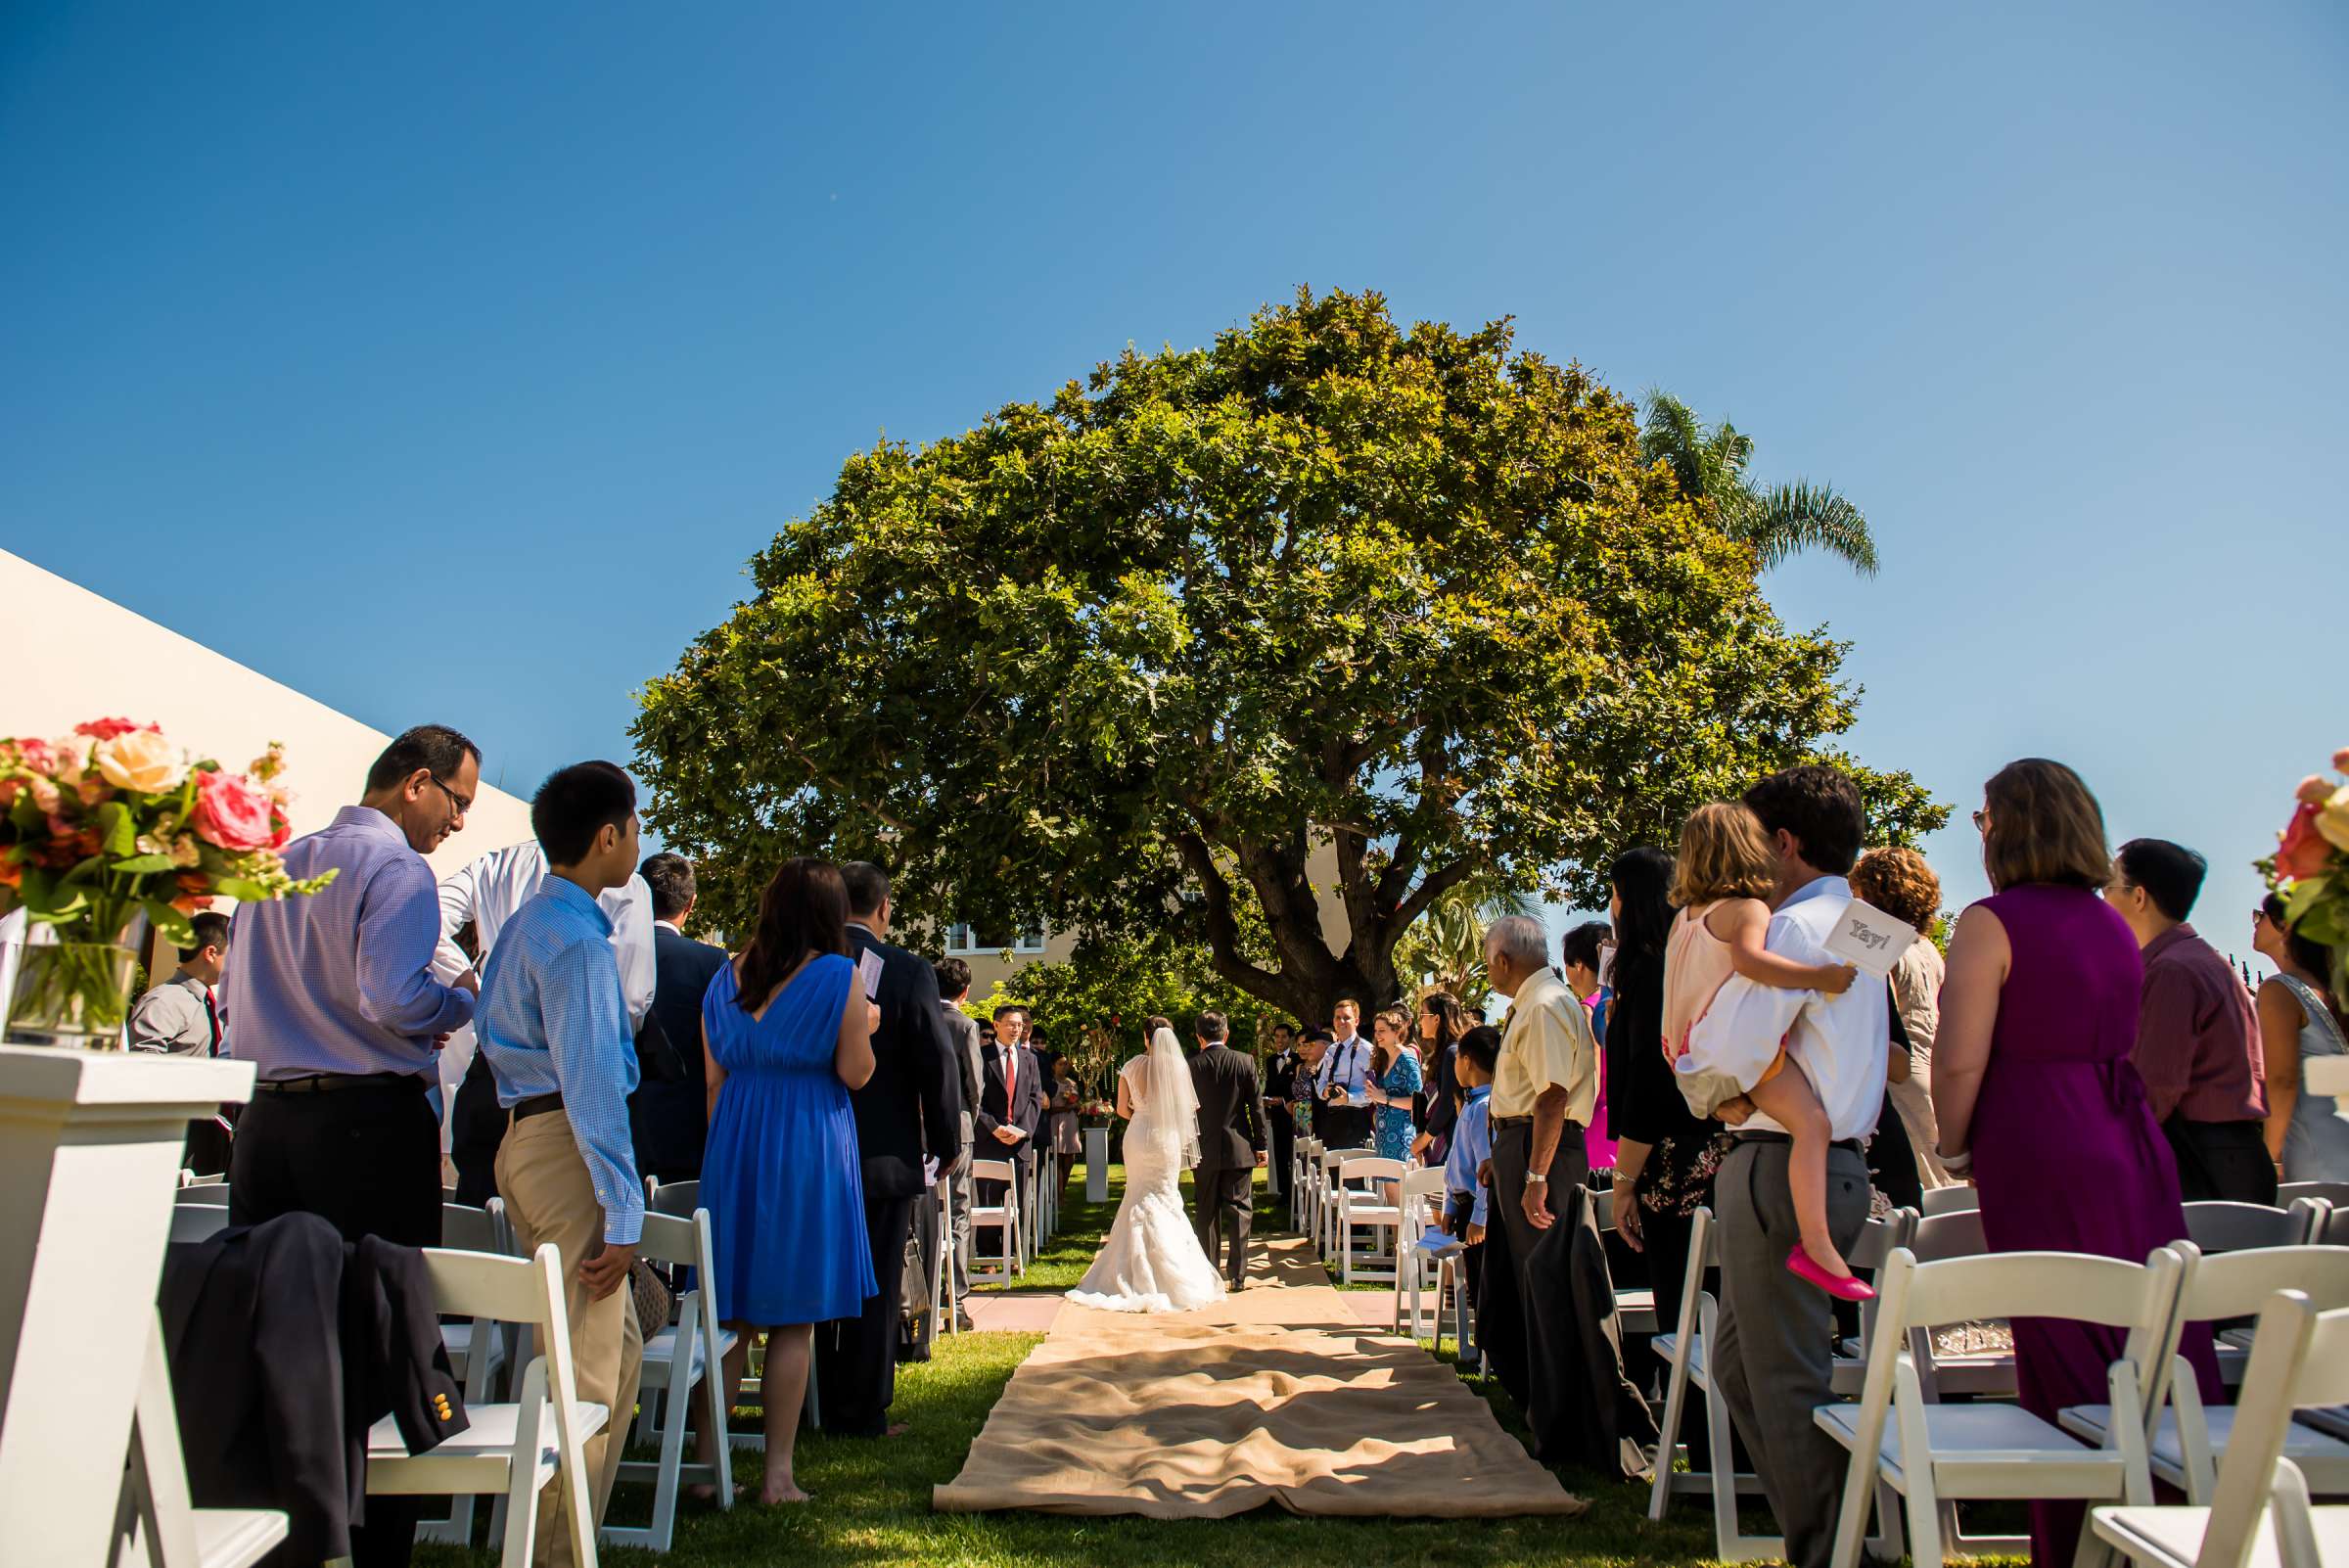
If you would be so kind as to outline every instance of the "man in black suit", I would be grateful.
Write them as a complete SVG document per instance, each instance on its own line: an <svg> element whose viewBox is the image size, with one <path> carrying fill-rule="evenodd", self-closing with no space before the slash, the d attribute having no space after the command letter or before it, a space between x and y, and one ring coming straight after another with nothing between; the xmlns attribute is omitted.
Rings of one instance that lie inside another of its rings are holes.
<svg viewBox="0 0 2349 1568"><path fill-rule="evenodd" d="M1217 1256L1218 1227L1224 1229L1228 1251L1228 1281L1232 1290L1244 1289L1252 1214L1254 1170L1266 1161L1266 1116L1254 1059L1227 1046L1228 1023L1222 1014L1212 1010L1201 1013L1195 1029L1200 1047L1190 1066L1199 1106L1200 1163L1195 1173L1194 1228L1212 1266Z"/></svg>
<svg viewBox="0 0 2349 1568"><path fill-rule="evenodd" d="M859 1145L863 1194L877 1293L865 1300L861 1316L817 1325L813 1368L818 1385L823 1431L851 1437L882 1437L903 1430L887 1422L894 1390L905 1251L916 1203L927 1195L924 1157L937 1159L942 1180L950 1175L959 1154L960 1083L940 1007L935 972L929 962L885 941L892 913L887 874L869 861L842 867L850 907L849 935L854 959L877 951L883 966L876 998L881 1020L872 1039L876 1065L872 1078L852 1095Z"/></svg>
<svg viewBox="0 0 2349 1568"><path fill-rule="evenodd" d="M1027 1009L1007 1003L993 1012L994 1043L982 1046L984 1086L976 1124L975 1158L1008 1160L1022 1175L1022 1225L1032 1225L1033 1182L1028 1176L1034 1167L1036 1140L1044 1117L1041 1063L1026 1045ZM980 1182L977 1201L982 1208L1000 1202L1002 1182Z"/></svg>
<svg viewBox="0 0 2349 1568"><path fill-rule="evenodd" d="M650 889L655 922L656 988L645 1030L639 1031L641 1083L628 1107L639 1173L668 1182L699 1179L708 1125L706 1075L701 1006L710 983L729 959L723 948L687 938L680 929L694 908L698 893L692 863L679 853L661 853L644 859L639 871ZM676 1076L656 1079L641 1047L656 1032L671 1052Z"/></svg>
<svg viewBox="0 0 2349 1568"><path fill-rule="evenodd" d="M1265 1107L1269 1132L1269 1158L1267 1166L1268 1195L1276 1201L1283 1196L1292 1167L1296 1121L1290 1104L1302 1064L1295 1047L1295 1030L1286 1022L1273 1025L1273 1052L1267 1064L1263 1085Z"/></svg>

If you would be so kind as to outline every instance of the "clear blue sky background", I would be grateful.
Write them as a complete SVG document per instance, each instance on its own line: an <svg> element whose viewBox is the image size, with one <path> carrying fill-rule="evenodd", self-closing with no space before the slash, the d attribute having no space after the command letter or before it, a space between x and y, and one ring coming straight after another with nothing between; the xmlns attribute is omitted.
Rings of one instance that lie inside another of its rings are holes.
<svg viewBox="0 0 2349 1568"><path fill-rule="evenodd" d="M1872 518L1887 566L1872 583L1825 561L1793 564L1770 584L1786 619L1853 639L1864 757L1913 769L1960 811L1930 849L1958 904L1983 891L1967 812L1991 770L2024 753L2071 760L2101 794L2115 836L2173 835L2211 855L2203 926L2244 951L2254 875L2298 777L2344 741L2341 467L2349 387L2349 13L2335 4L1884 7L1295 5L1236 7L14 6L0 28L0 543L375 724L448 719L480 737L508 789L583 755L624 756L632 691L734 601L742 562L879 433L928 438L1050 389L1125 346L1193 345L1301 283L1385 290L1404 318L1517 316L1524 345L1583 362L1627 392L1658 384L1757 435L1764 477L1831 479Z"/></svg>

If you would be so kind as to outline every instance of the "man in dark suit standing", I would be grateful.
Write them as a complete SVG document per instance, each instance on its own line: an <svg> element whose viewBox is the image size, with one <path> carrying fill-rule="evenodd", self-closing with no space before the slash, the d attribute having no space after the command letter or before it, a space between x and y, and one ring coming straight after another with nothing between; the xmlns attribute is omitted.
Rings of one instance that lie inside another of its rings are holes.
<svg viewBox="0 0 2349 1568"><path fill-rule="evenodd" d="M1273 1052L1267 1064L1263 1088L1269 1134L1267 1180L1269 1196L1276 1200L1283 1198L1293 1164L1295 1122L1291 1104L1302 1064L1295 1048L1295 1030L1285 1022L1273 1025Z"/></svg>
<svg viewBox="0 0 2349 1568"><path fill-rule="evenodd" d="M679 853L662 853L646 858L639 870L652 894L656 987L646 1027L639 1032L641 1082L628 1106L639 1173L668 1182L699 1179L709 1121L701 1006L710 983L729 959L723 948L687 938L680 929L694 908L698 893L692 863ZM656 1031L671 1052L679 1076L657 1079L641 1056Z"/></svg>
<svg viewBox="0 0 2349 1568"><path fill-rule="evenodd" d="M852 958L878 952L883 966L876 997L881 1020L872 1039L877 1066L871 1079L852 1095L859 1144L863 1193L877 1292L866 1300L860 1317L817 1325L813 1368L819 1390L823 1431L846 1437L883 1437L903 1430L887 1422L894 1390L905 1251L916 1203L927 1195L924 1156L937 1160L942 1180L950 1176L959 1152L960 1087L952 1050L941 1013L935 974L929 961L885 942L892 912L887 874L869 861L842 867L850 907L849 932Z"/></svg>
<svg viewBox="0 0 2349 1568"><path fill-rule="evenodd" d="M1218 1254L1218 1227L1224 1229L1228 1251L1227 1278L1232 1291L1244 1289L1252 1214L1254 1170L1266 1161L1266 1116L1254 1059L1227 1046L1228 1023L1223 1015L1213 1010L1201 1013L1195 1030L1200 1048L1190 1066L1199 1106L1200 1163L1195 1173L1194 1228L1212 1265Z"/></svg>
<svg viewBox="0 0 2349 1568"><path fill-rule="evenodd" d="M983 1092L976 1124L975 1158L1006 1160L1022 1173L1022 1224L1032 1226L1032 1182L1024 1178L1034 1160L1035 1142L1044 1117L1041 1064L1024 1042L1028 1021L1027 1010L1014 1004L1004 1004L993 1015L995 1043L983 1046ZM1002 1182L980 1182L977 1203L983 1207L1000 1202Z"/></svg>

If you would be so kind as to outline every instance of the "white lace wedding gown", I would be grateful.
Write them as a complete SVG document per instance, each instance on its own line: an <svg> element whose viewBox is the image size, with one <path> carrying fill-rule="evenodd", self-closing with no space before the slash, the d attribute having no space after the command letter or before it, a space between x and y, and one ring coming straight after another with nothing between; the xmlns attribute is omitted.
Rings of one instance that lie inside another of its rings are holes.
<svg viewBox="0 0 2349 1568"><path fill-rule="evenodd" d="M1224 1283L1202 1249L1180 1196L1179 1183L1186 1144L1194 1142L1186 1130L1160 1125L1155 1105L1143 1100L1124 1138L1125 1191L1112 1229L1081 1284L1066 1298L1082 1306L1117 1312L1157 1313L1188 1311L1220 1301L1226 1293ZM1128 1064L1123 1074L1130 1095L1138 1100L1148 1077L1146 1053Z"/></svg>

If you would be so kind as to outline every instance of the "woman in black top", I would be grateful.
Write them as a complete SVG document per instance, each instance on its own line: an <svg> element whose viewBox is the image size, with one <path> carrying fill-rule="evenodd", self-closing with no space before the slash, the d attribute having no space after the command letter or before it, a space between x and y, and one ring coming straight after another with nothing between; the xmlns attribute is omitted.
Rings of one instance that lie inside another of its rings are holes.
<svg viewBox="0 0 2349 1568"><path fill-rule="evenodd" d="M1691 1113L1662 1049L1665 944L1675 914L1668 897L1674 870L1673 858L1661 850L1639 847L1618 856L1611 866L1610 913L1618 945L1611 975L1614 991L1606 1039L1611 1130L1619 1140L1613 1191L1619 1233L1644 1256L1662 1329L1678 1329L1693 1211L1710 1201L1713 1173L1720 1162L1724 1129ZM1693 1439L1690 1453L1702 1454Z"/></svg>

